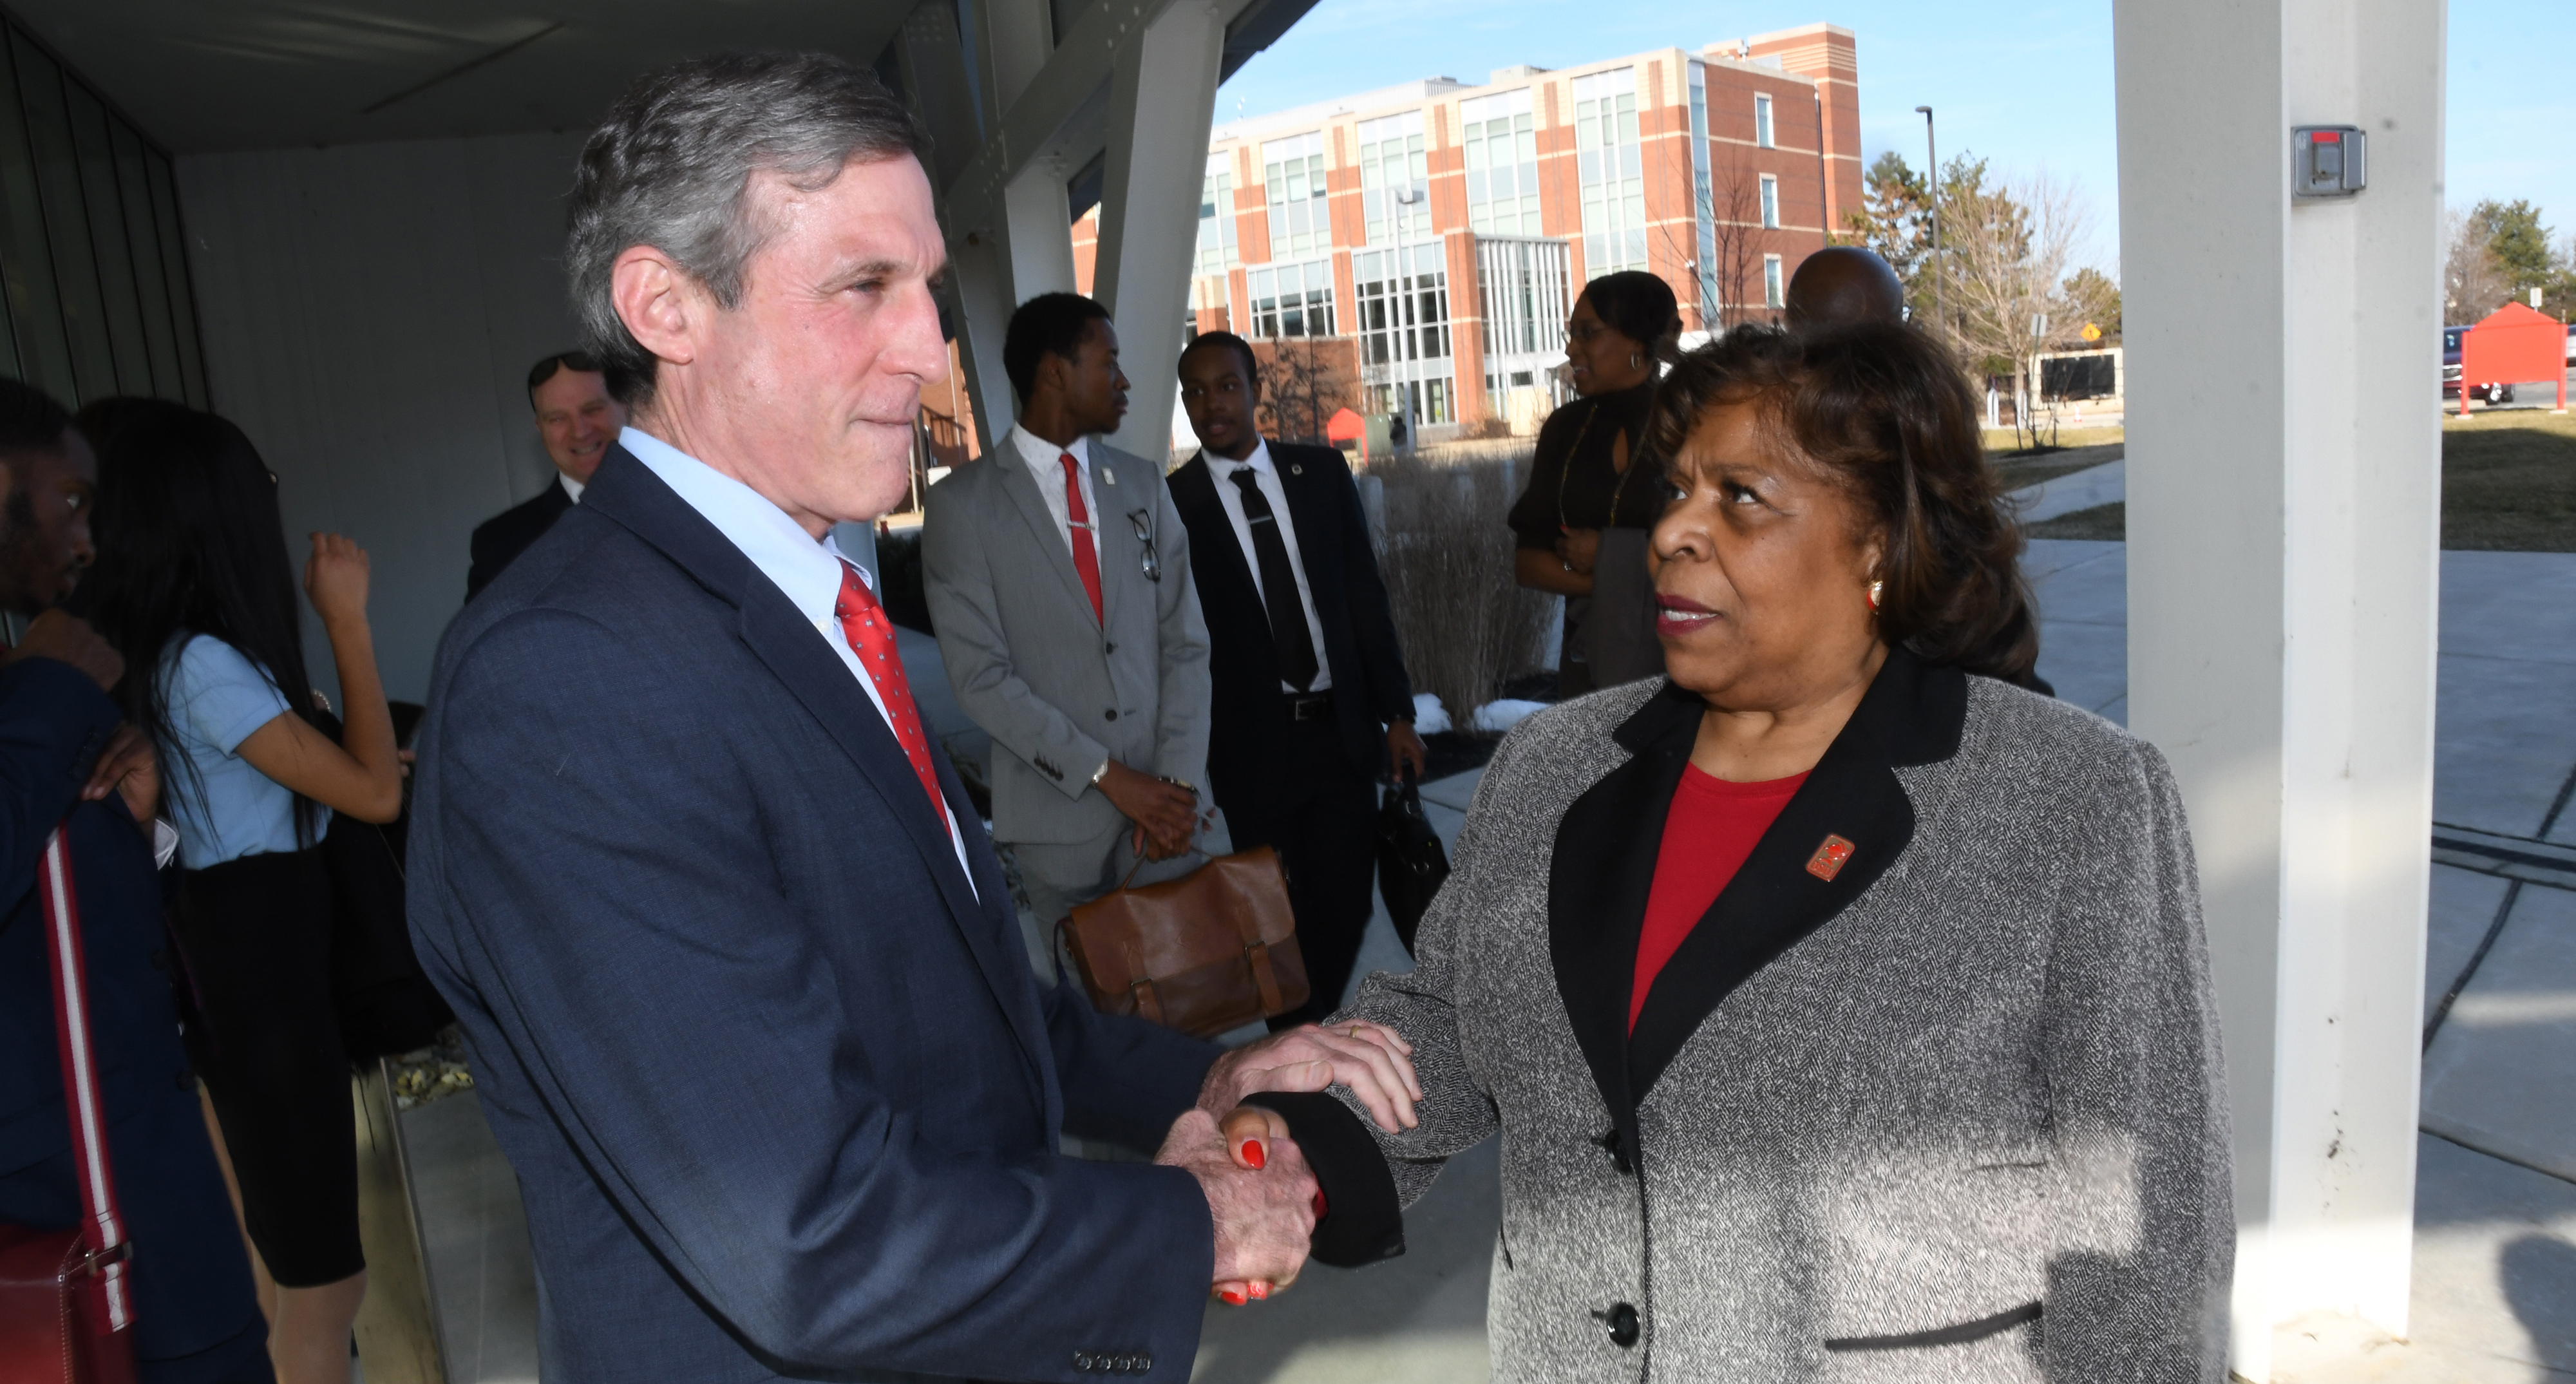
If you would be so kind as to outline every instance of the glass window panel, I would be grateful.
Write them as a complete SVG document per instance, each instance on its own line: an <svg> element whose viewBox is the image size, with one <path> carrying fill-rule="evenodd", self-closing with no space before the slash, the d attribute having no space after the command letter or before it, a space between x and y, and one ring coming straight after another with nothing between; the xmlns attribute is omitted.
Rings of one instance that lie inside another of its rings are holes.
<svg viewBox="0 0 2576 1384"><path fill-rule="evenodd" d="M63 396L72 404L117 392L113 349L108 335L95 260L85 221L76 154L64 99L62 74L52 60L13 36L12 49L24 103L36 177L76 387Z"/></svg>
<svg viewBox="0 0 2576 1384"><path fill-rule="evenodd" d="M169 284L160 249L157 221L154 217L144 150L137 132L120 120L111 120L110 136L114 150L120 199L126 211L126 229L142 312L153 394L174 400L184 397L174 324L169 306Z"/></svg>
<svg viewBox="0 0 2576 1384"><path fill-rule="evenodd" d="M13 65L0 56L0 277L5 283L14 365L20 378L64 400L77 397L70 344L64 330L35 165L29 145Z"/></svg>

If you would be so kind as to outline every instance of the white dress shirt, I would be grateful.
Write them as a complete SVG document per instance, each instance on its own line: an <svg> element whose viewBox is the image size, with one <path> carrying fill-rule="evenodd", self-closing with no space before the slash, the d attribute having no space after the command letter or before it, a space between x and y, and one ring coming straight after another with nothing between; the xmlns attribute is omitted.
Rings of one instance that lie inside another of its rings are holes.
<svg viewBox="0 0 2576 1384"><path fill-rule="evenodd" d="M578 504L587 484L576 480L558 471L557 480L572 502Z"/></svg>
<svg viewBox="0 0 2576 1384"><path fill-rule="evenodd" d="M828 535L819 542L778 507L741 482L720 473L657 438L630 426L623 430L618 441L740 550L791 602L844 664L891 730L894 726L881 693L835 619L844 559ZM954 814L943 801L942 809L957 858L973 893L974 883ZM861 579L874 589L873 577L861 566Z"/></svg>
<svg viewBox="0 0 2576 1384"><path fill-rule="evenodd" d="M1266 603L1268 594L1262 591L1262 574L1240 488L1233 474L1248 469L1254 474L1257 486L1270 504L1296 583L1297 595L1317 657L1318 671L1310 689L1297 689L1283 680L1282 690L1320 692L1332 687L1331 672L1322 631L1287 500L1273 460L1263 439L1246 460L1236 461L1207 453L1204 457L1216 480L1216 489L1255 585Z"/></svg>
<svg viewBox="0 0 2576 1384"><path fill-rule="evenodd" d="M1076 460L1083 504L1092 524L1090 534L1096 563L1101 552L1098 524L1101 512L1096 496L1086 438L1078 437L1062 448L1015 426L1008 436L1031 473L1055 523L1057 533L1065 539L1071 554L1071 522L1061 457L1069 452Z"/></svg>

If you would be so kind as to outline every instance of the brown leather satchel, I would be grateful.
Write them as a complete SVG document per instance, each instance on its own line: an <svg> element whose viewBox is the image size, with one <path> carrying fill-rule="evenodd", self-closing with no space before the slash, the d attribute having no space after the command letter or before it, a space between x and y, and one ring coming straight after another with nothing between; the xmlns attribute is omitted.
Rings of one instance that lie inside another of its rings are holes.
<svg viewBox="0 0 2576 1384"><path fill-rule="evenodd" d="M1294 931L1283 871L1273 850L1265 847L1217 858L1177 881L1119 890L1074 908L1061 925L1071 954L1096 1010L1131 1015L1207 1038L1304 1005L1311 991Z"/></svg>

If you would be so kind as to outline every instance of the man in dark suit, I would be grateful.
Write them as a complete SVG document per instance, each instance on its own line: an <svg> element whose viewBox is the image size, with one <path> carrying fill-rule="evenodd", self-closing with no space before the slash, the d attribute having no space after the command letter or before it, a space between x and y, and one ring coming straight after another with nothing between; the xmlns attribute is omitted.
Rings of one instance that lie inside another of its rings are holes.
<svg viewBox="0 0 2576 1384"><path fill-rule="evenodd" d="M1255 1172L1236 1168L1211 1117L1259 1085L1372 1091L1390 1129L1410 1114L1395 1039L1376 1028L1278 1035L1230 1053L1140 1021L1093 1014L1074 986L1041 993L1026 963L1001 870L956 775L923 728L892 633L867 579L828 542L834 523L873 520L905 497L919 393L948 369L933 286L945 263L917 125L872 74L832 56L758 54L695 59L640 80L590 139L576 177L566 262L594 351L635 383L635 412L577 506L458 618L441 641L418 766L408 899L423 962L465 1027L485 1111L523 1189L544 1305L541 1372L558 1381L975 1378L1187 1377L1211 1284L1293 1278L1314 1228L1316 1186L1292 1147ZM1061 1131L1160 1151L1152 1164L1061 1157Z"/></svg>
<svg viewBox="0 0 2576 1384"><path fill-rule="evenodd" d="M0 386L0 607L31 620L17 645L0 653L0 1224L59 1229L80 1223L83 1215L57 1045L46 920L37 888L37 861L57 823L66 831L87 982L86 992L118 1209L133 1256L133 1343L140 1379L249 1383L273 1378L247 1259L179 1039L151 829L159 785L149 740L127 727L108 692L131 670L86 623L50 606L68 593L89 550L85 505L57 503L68 490L85 499L94 478L89 452L60 405L17 380Z"/></svg>
<svg viewBox="0 0 2576 1384"><path fill-rule="evenodd" d="M1272 845L1287 867L1301 950L1314 991L1306 1008L1272 1020L1279 1027L1323 1018L1340 1006L1372 908L1375 856L1373 783L1395 763L1420 773L1428 756L1415 732L1411 689L1356 486L1337 449L1267 442L1254 427L1260 392L1257 362L1248 344L1230 332L1200 334L1183 353L1179 366L1183 402L1202 449L1169 480L1174 504L1188 530L1214 685L1208 776L1238 849Z"/></svg>
<svg viewBox="0 0 2576 1384"><path fill-rule="evenodd" d="M478 526L471 535L468 595L469 601L578 502L607 449L626 422L626 412L600 363L586 352L573 351L548 356L531 367L526 384L544 447L558 474L540 493Z"/></svg>

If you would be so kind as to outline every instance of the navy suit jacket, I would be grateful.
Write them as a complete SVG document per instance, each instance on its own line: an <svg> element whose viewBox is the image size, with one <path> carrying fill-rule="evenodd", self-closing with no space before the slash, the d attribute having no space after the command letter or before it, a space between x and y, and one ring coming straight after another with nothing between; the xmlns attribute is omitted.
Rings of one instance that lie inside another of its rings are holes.
<svg viewBox="0 0 2576 1384"><path fill-rule="evenodd" d="M1289 507L1305 577L1321 624L1344 752L1355 774L1372 783L1387 773L1384 725L1414 719L1413 695L1356 485L1338 449L1272 442L1268 448ZM1203 452L1171 474L1173 502L1189 532L1195 578L1210 642L1214 708L1208 760L1211 786L1230 819L1249 827L1266 819L1264 804L1289 796L1295 750L1266 605L1216 489L1212 468Z"/></svg>
<svg viewBox="0 0 2576 1384"><path fill-rule="evenodd" d="M1037 989L998 865L967 797L934 743L940 782L966 840L972 887L897 741L824 637L740 551L630 454L612 448L585 497L450 626L435 666L417 773L409 910L421 958L465 1025L488 1118L520 1178L545 1297L544 1368L550 1381L751 1380L786 1374L872 1379L907 1373L1035 1380L1098 1378L1091 1356L1148 1356L1174 1379L1189 1372L1212 1270L1211 1216L1192 1176L1173 1168L1060 1157L1058 1128L1151 1149L1195 1094L1216 1049L1167 1030L1092 1013L1075 988Z"/></svg>
<svg viewBox="0 0 2576 1384"><path fill-rule="evenodd" d="M470 559L467 596L469 601L550 529L560 516L576 506L558 476L550 476L547 485L535 496L476 526L470 537Z"/></svg>
<svg viewBox="0 0 2576 1384"><path fill-rule="evenodd" d="M54 1026L48 940L35 876L46 837L66 816L96 1059L106 1100L112 1182L134 1251L135 1349L147 1378L217 1374L260 1350L265 1339L242 1241L187 1068L166 960L161 895L149 841L119 797L82 805L78 797L91 766L122 716L89 678L63 662L35 657L0 669L0 923L0 1223L68 1228L81 1216ZM186 1367L158 1371L155 1364L196 1356Z"/></svg>

